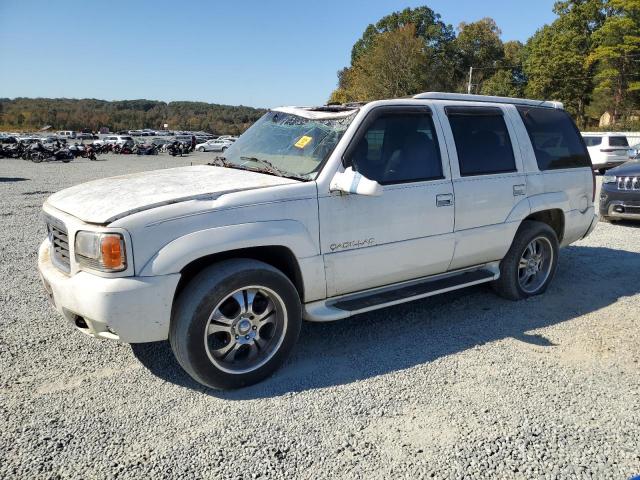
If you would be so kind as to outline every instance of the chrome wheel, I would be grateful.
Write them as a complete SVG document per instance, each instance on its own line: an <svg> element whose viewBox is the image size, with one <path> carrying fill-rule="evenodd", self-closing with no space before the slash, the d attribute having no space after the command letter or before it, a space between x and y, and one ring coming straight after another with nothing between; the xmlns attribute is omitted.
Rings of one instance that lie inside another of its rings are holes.
<svg viewBox="0 0 640 480"><path fill-rule="evenodd" d="M545 236L540 236L535 238L527 245L522 254L518 266L518 280L520 288L525 292L529 294L533 294L543 286L549 277L552 268L554 257L553 248L549 240Z"/></svg>
<svg viewBox="0 0 640 480"><path fill-rule="evenodd" d="M235 374L247 373L259 368L272 358L282 344L287 328L287 315L284 302L276 292L263 286L248 286L237 290L228 295L216 305L207 321L204 334L205 349L210 360L216 367L225 372Z"/></svg>

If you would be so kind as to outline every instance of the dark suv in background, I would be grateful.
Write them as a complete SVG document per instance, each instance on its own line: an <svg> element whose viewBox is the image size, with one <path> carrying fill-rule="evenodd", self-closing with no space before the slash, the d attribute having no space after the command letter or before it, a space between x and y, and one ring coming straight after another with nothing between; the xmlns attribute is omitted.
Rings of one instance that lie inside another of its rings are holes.
<svg viewBox="0 0 640 480"><path fill-rule="evenodd" d="M640 220L640 159L636 159L610 170L604 175L600 198L600 215L603 220L608 221L619 219L627 219Z"/></svg>

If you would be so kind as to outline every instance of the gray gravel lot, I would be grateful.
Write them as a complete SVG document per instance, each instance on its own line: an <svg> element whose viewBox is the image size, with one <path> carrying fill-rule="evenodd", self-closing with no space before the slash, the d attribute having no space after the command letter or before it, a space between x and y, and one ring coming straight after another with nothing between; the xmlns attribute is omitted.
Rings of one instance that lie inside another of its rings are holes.
<svg viewBox="0 0 640 480"><path fill-rule="evenodd" d="M50 193L81 182L115 174L203 162L212 154L179 158L102 156L104 161L38 164L17 160L0 161L0 478L431 478L627 478L640 472L640 224L599 224L592 236L562 251L558 273L547 294L515 304L496 297L485 287L477 287L329 324L305 324L297 350L287 365L268 381L240 391L216 393L196 384L177 366L166 343L129 346L91 339L76 331L49 307L36 270L36 250L45 234L39 218L41 204Z"/></svg>

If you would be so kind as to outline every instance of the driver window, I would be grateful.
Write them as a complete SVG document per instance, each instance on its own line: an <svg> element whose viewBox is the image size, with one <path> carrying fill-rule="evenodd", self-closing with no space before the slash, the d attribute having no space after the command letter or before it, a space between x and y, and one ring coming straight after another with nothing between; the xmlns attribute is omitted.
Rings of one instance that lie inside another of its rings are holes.
<svg viewBox="0 0 640 480"><path fill-rule="evenodd" d="M383 185L388 184L430 180L443 178L442 165L438 143L431 115L422 113L416 114L389 114L378 117L359 141L351 157L350 162L353 169L368 178L374 180Z"/></svg>

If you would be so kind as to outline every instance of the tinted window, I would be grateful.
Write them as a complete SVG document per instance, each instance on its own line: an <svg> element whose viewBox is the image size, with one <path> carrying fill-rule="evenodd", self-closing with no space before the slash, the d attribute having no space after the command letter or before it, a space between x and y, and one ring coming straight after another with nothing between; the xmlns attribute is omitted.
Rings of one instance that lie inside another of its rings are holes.
<svg viewBox="0 0 640 480"><path fill-rule="evenodd" d="M616 147L629 147L628 142L626 137L609 137L609 146Z"/></svg>
<svg viewBox="0 0 640 480"><path fill-rule="evenodd" d="M546 108L524 107L517 107L533 146L539 169L544 170L583 167L591 167L591 162L583 140L577 128L568 114L562 110Z"/></svg>
<svg viewBox="0 0 640 480"><path fill-rule="evenodd" d="M405 113L401 114L384 114L378 117L359 140L349 160L353 168L368 178L383 184L398 183L443 178L442 166L438 142L431 115L422 113Z"/></svg>
<svg viewBox="0 0 640 480"><path fill-rule="evenodd" d="M583 137L585 143L587 147L591 147L601 145L602 141L602 137L588 136L587 137Z"/></svg>
<svg viewBox="0 0 640 480"><path fill-rule="evenodd" d="M447 108L448 115L456 146L461 176L482 175L514 171L516 170L513 150L506 125L499 109L490 109L480 108L475 111L469 108L460 109L454 108Z"/></svg>

